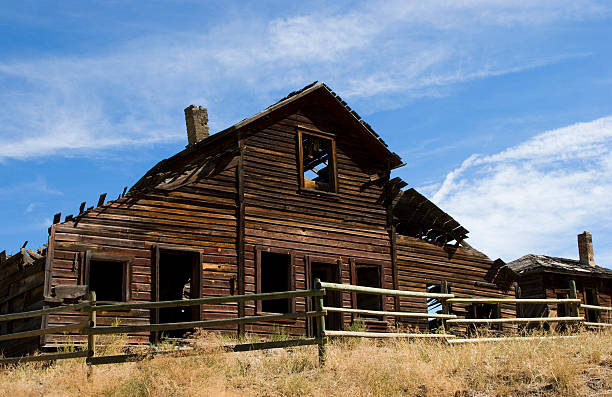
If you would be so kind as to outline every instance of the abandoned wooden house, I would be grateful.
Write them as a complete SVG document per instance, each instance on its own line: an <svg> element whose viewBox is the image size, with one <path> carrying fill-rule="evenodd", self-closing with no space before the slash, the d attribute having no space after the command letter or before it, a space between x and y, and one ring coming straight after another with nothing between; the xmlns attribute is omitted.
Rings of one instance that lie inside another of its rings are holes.
<svg viewBox="0 0 612 397"><path fill-rule="evenodd" d="M215 134L209 135L207 110L193 105L185 109L189 145L184 150L152 167L125 195L86 210L83 202L78 214L61 221L58 215L49 230L48 246L45 252L44 288L32 287L27 304L12 305L16 292L4 293L15 276L5 270L11 260L3 261L0 284L4 294L1 313L81 299L92 289L100 301L154 301L209 296L278 291L312 288L313 279L357 285L416 291L438 291L443 280L457 297L514 297L514 291L490 259L464 242L469 231L413 189L402 190L408 185L399 178L391 178L391 172L403 164L366 122L326 85L321 83L304 87L257 114ZM143 324L309 310L311 302L304 298L251 303L207 305L195 310L188 307L177 309L139 310L98 314L98 324ZM439 302L413 298L383 298L356 293L329 294L327 305L367 309L430 312L438 309ZM270 334L281 329L290 334L311 334L313 325L303 319L266 324L227 328L222 331ZM454 304L453 313L469 317L513 317L515 305ZM368 329L384 331L401 324L424 328L437 326L433 321L374 317L363 319ZM65 313L44 317L45 326L62 325L81 321L83 314ZM355 320L350 315L328 313L328 329L342 329ZM50 347L66 336L54 335L41 338L39 347ZM131 343L147 343L152 335L136 334L129 336ZM72 341L79 341L80 335L71 335ZM23 294L28 288L16 287Z"/></svg>
<svg viewBox="0 0 612 397"><path fill-rule="evenodd" d="M514 278L520 288L521 298L567 298L569 294L569 284L572 279L576 285L576 294L583 304L609 307L612 306L612 270L595 265L594 254L591 234L586 231L578 236L578 242L579 260L529 254L508 263L507 267L515 273ZM561 304L555 307L544 305L529 306L522 309L525 313L518 313L528 317L550 315L564 316L569 314L567 305ZM580 315L584 317L586 322L611 322L608 313L580 308Z"/></svg>

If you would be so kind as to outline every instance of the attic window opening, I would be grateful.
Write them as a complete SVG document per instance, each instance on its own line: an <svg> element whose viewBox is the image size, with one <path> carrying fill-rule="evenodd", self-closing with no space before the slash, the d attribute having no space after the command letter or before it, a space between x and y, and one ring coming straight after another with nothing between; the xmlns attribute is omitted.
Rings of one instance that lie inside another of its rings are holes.
<svg viewBox="0 0 612 397"><path fill-rule="evenodd" d="M337 192L337 183L335 159L335 140L321 135L298 131L299 148L300 188L334 193Z"/></svg>

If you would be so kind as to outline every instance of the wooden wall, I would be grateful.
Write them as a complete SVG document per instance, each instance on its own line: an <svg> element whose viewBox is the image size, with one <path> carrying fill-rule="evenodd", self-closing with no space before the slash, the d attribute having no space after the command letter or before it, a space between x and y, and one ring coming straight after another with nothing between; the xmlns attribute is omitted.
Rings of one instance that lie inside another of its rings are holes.
<svg viewBox="0 0 612 397"><path fill-rule="evenodd" d="M502 298L514 298L515 294L514 289L505 291L488 284L484 277L494 262L478 251L461 247L456 248L448 246L441 247L417 238L397 235L397 260L399 289L426 292L427 284L439 284L445 279L448 283L450 292L459 298L479 297ZM400 302L401 311L427 312L426 300L422 298L407 298L401 297ZM500 308L502 317L515 317L516 309L514 305L503 304ZM467 316L468 305L454 303L452 307L452 313L461 316ZM427 328L427 322L423 320L406 320L401 323L406 326L418 327L423 330Z"/></svg>
<svg viewBox="0 0 612 397"><path fill-rule="evenodd" d="M44 259L37 260L24 268L20 268L15 262L10 260L0 265L0 314L6 314L27 311L37 310L42 308L44 276ZM8 356L31 352L39 346L39 337L30 338L10 341L0 342L0 352ZM35 318L0 322L0 334L13 333L37 329L41 329L41 317Z"/></svg>
<svg viewBox="0 0 612 397"><path fill-rule="evenodd" d="M383 288L393 288L389 238L386 228L386 210L381 203L382 187L371 184L369 176L386 169L380 164L375 162L365 146L324 116L329 113L326 109L305 108L286 117L249 136L246 142L244 166L245 194L245 257L246 293L255 292L255 254L257 247L283 250L295 256L295 289L309 288L306 266L307 256L311 256L312 260L341 261L341 281L348 284L353 282L351 275L351 264L377 263L382 266ZM297 170L297 128L325 131L336 136L338 194L315 193L300 191ZM302 321L279 324L287 332L294 334L304 333L306 324ZM350 308L353 304L351 294L343 294L343 305ZM270 332L270 327L252 326L247 331ZM303 298L296 302L296 310L305 310L307 305ZM385 329L387 324L372 322L371 327ZM246 307L247 314L254 314L254 304ZM345 322L350 323L350 318L346 315Z"/></svg>
<svg viewBox="0 0 612 397"><path fill-rule="evenodd" d="M152 259L155 246L200 250L203 269L202 296L230 295L230 278L236 274L236 166L234 165L205 179L173 191L152 190L145 193L138 192L89 211L76 222L70 221L54 225L51 230L49 250L50 282L49 291L55 285L77 285L81 277L83 253L88 250L132 258L131 281L131 297L133 301L150 301L152 291ZM118 319L121 324L148 324L150 320L149 309L98 315L98 324L109 325ZM204 318L209 319L236 315L235 304L206 306ZM78 315L48 315L48 325L58 325L83 321ZM130 335L130 343L148 343L148 334ZM58 336L50 336L46 341L49 346ZM85 338L71 335L71 340L79 342ZM75 267L75 255L80 259Z"/></svg>
<svg viewBox="0 0 612 397"><path fill-rule="evenodd" d="M612 280L604 278L592 277L586 277L579 275L572 275L557 273L539 272L541 273L528 274L521 277L519 283L521 290L521 296L524 298L557 298L559 294L569 294L569 284L570 280L574 280L576 284L577 296L582 302L586 304L585 295L585 288L594 288L597 292L598 305L612 307ZM536 307L524 315L542 315L546 309L543 305ZM556 304L549 306L549 315L556 315L557 309ZM612 322L612 318L608 318L606 314L602 314L601 320L608 322ZM585 316L585 309L580 308L578 313L582 316Z"/></svg>

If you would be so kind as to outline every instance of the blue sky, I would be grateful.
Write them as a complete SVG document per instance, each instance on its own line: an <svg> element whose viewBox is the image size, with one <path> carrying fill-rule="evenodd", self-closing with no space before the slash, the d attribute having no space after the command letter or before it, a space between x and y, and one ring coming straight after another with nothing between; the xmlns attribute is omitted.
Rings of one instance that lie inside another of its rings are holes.
<svg viewBox="0 0 612 397"><path fill-rule="evenodd" d="M597 263L612 267L612 55L612 8L606 1L434 1L301 2L293 5L272 1L243 2L157 1L127 1L40 1L2 2L0 9L0 137L0 248L13 253L28 239L32 248L44 244L54 212L76 213L81 200L93 206L101 192L114 198L158 161L182 149L187 142L182 109L192 103L208 107L212 131L218 131L265 108L289 92L316 80L326 82L358 111L408 164L395 172L470 229L470 243L493 258L512 260L529 252L577 258L576 235L586 229L593 233Z"/></svg>

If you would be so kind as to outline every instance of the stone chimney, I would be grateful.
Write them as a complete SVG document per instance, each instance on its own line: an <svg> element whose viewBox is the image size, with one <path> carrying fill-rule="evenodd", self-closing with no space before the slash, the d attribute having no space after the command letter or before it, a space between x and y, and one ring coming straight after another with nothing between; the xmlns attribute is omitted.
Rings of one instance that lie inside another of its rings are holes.
<svg viewBox="0 0 612 397"><path fill-rule="evenodd" d="M191 105L184 110L188 137L188 147L208 137L209 136L208 117L207 109L200 106Z"/></svg>
<svg viewBox="0 0 612 397"><path fill-rule="evenodd" d="M595 266L594 255L593 250L592 237L591 233L585 231L577 236L578 238L578 244L580 263L591 266Z"/></svg>

